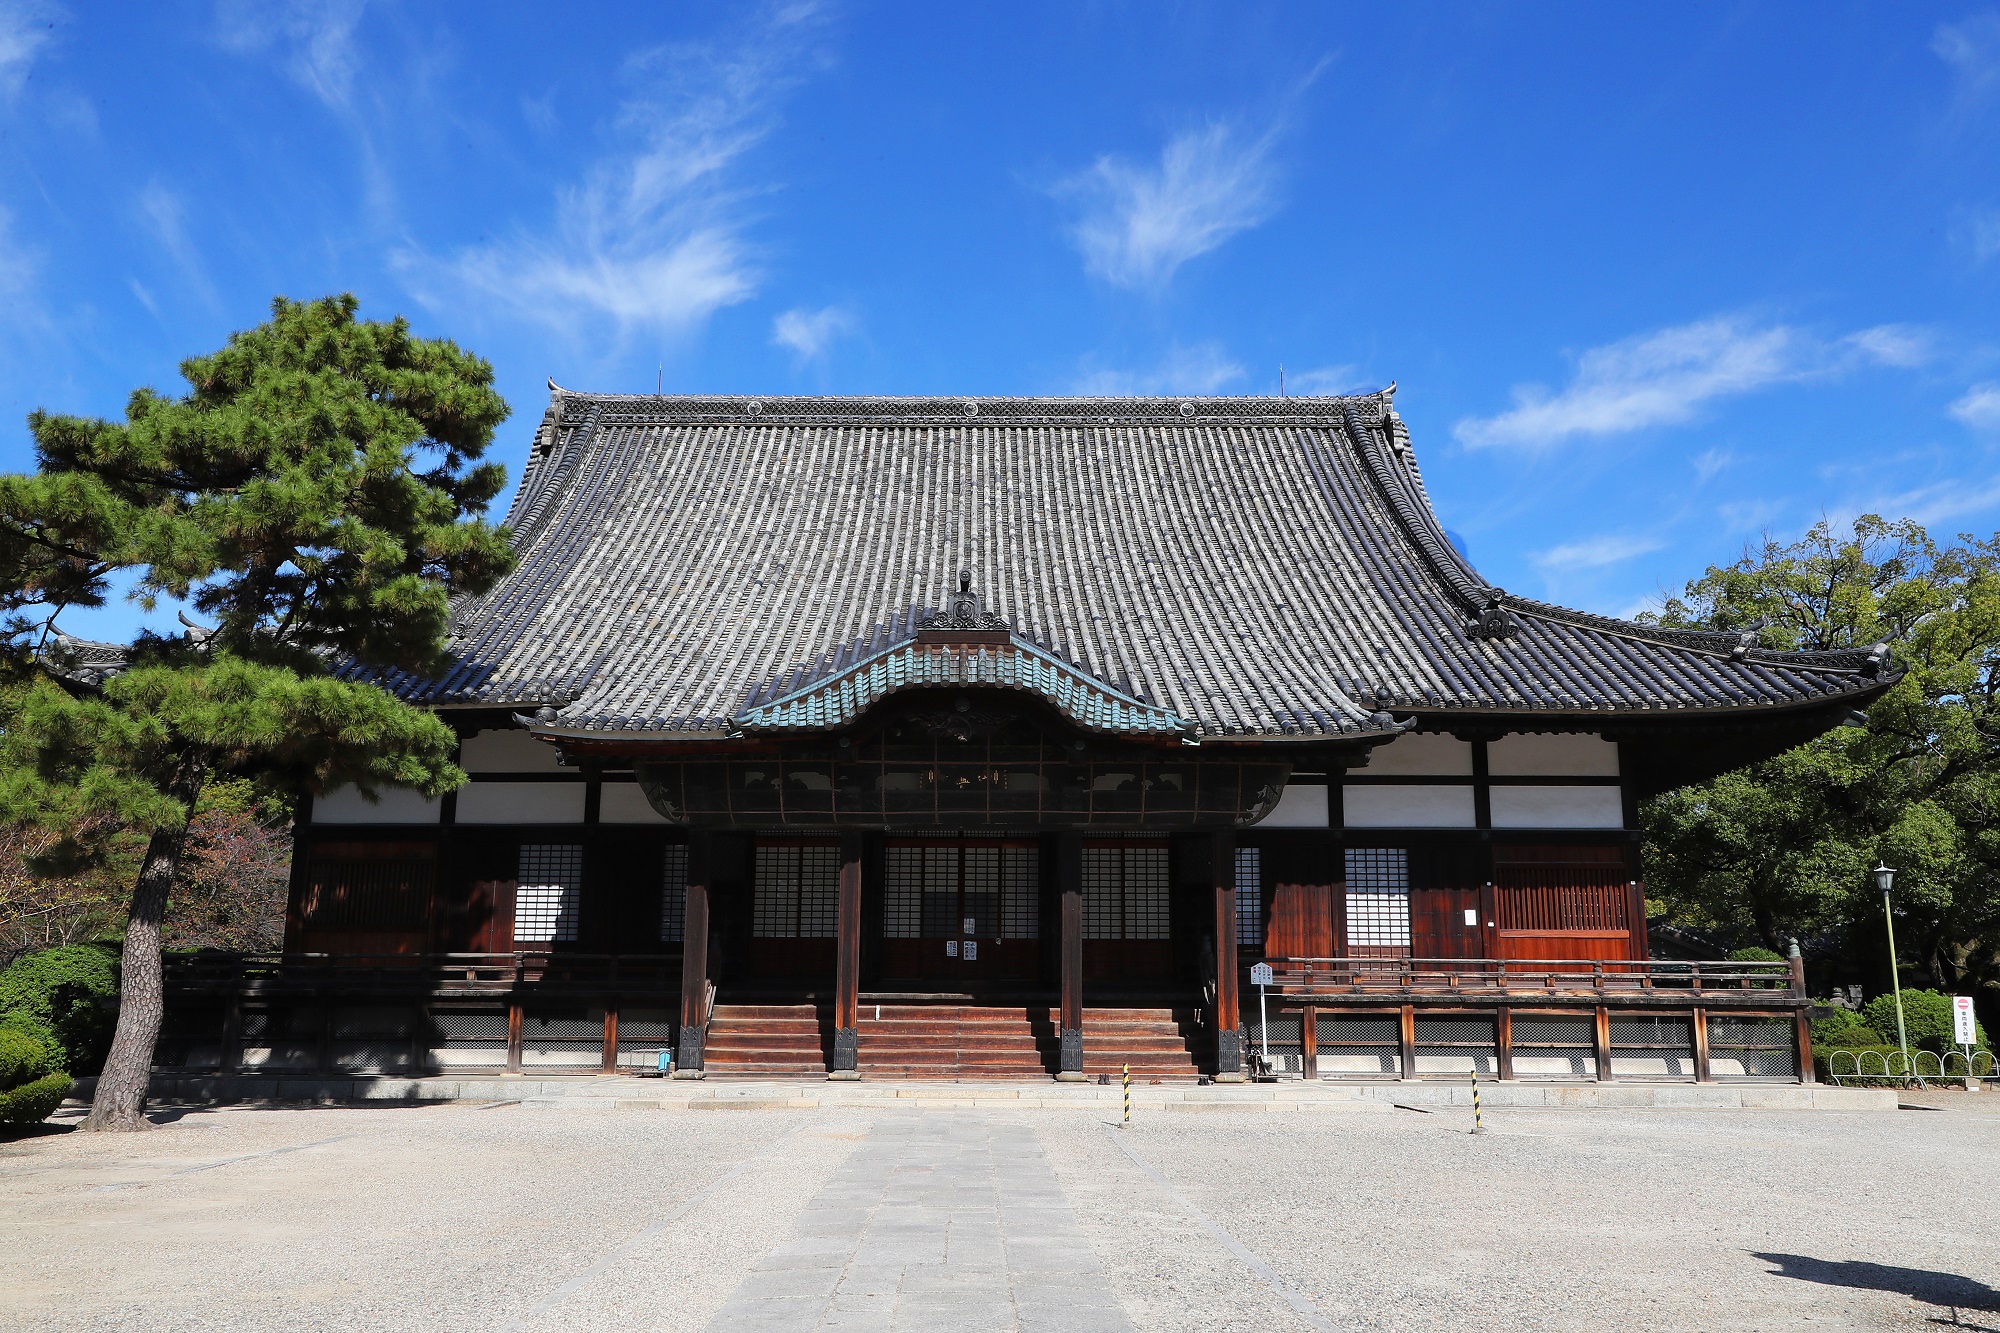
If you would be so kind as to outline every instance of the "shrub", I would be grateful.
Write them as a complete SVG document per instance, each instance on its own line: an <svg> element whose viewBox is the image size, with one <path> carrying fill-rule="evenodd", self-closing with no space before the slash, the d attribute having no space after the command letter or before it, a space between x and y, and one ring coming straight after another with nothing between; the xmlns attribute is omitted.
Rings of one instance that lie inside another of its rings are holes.
<svg viewBox="0 0 2000 1333"><path fill-rule="evenodd" d="M1728 961L1737 962L1785 962L1784 956L1772 950L1758 946L1750 946L1735 950L1728 955Z"/></svg>
<svg viewBox="0 0 2000 1333"><path fill-rule="evenodd" d="M76 1073L95 1073L101 1066L109 1047L116 1020L113 1002L117 994L117 946L106 944L62 946L28 955L0 972L0 1023L34 1032L49 1046L55 1066Z"/></svg>
<svg viewBox="0 0 2000 1333"><path fill-rule="evenodd" d="M1861 1016L1853 1011L1841 1008L1828 1007L1815 1010L1810 1021L1811 1037L1816 1050L1839 1047L1872 1046L1884 1044L1879 1033L1865 1024Z"/></svg>
<svg viewBox="0 0 2000 1333"><path fill-rule="evenodd" d="M1953 1019L1950 998L1938 992L1925 989L1904 989L1901 994L1907 1036L1910 1046L1942 1053L1953 1049ZM1893 992L1877 996L1864 1006L1863 1014L1869 1026L1882 1034L1887 1041L1893 1042L1897 1031L1895 999ZM1988 1046L1988 1037L1983 1025L1975 1025L1976 1045Z"/></svg>
<svg viewBox="0 0 2000 1333"><path fill-rule="evenodd" d="M21 1026L0 1026L0 1089L9 1089L56 1072L48 1044L31 1030Z"/></svg>
<svg viewBox="0 0 2000 1333"><path fill-rule="evenodd" d="M1897 1071L1905 1069L1900 1048L1892 1043L1882 1044L1843 1044L1828 1050L1815 1050L1815 1065L1821 1078L1831 1083L1835 1065L1834 1056L1843 1053L1857 1057L1854 1063L1844 1060L1839 1061L1839 1069L1844 1074L1843 1082L1849 1085L1884 1086L1900 1085L1906 1081L1901 1074L1888 1077L1874 1076L1857 1078L1853 1070L1864 1065L1871 1070L1882 1069ZM1866 1056L1880 1057L1880 1062Z"/></svg>
<svg viewBox="0 0 2000 1333"><path fill-rule="evenodd" d="M0 1093L0 1124L29 1125L39 1123L55 1111L69 1094L73 1082L67 1074L57 1072Z"/></svg>

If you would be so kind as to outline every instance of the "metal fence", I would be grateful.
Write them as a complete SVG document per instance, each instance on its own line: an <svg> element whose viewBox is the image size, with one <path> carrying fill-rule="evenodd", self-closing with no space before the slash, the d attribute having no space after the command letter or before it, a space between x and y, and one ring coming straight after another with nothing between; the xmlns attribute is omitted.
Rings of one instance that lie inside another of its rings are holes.
<svg viewBox="0 0 2000 1333"><path fill-rule="evenodd" d="M1943 1055L1922 1048L1914 1051L1865 1049L1857 1050L1835 1049L1826 1056L1827 1076L1836 1083L1893 1083L1900 1084L1994 1079L2000 1064L1991 1050L1980 1048L1970 1052L1955 1050Z"/></svg>

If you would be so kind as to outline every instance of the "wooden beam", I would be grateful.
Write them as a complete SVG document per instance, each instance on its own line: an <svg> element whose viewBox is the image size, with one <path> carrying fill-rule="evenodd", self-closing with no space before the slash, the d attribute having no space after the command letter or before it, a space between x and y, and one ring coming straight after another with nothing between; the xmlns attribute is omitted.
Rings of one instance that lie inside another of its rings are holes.
<svg viewBox="0 0 2000 1333"><path fill-rule="evenodd" d="M522 1007L517 999L509 999L507 1011L507 1034L506 1073L519 1074L522 1070L523 1023Z"/></svg>
<svg viewBox="0 0 2000 1333"><path fill-rule="evenodd" d="M680 1027L675 1076L700 1078L704 1068L704 1048L707 1019L708 946L712 873L711 834L697 829L689 834L684 920Z"/></svg>
<svg viewBox="0 0 2000 1333"><path fill-rule="evenodd" d="M1615 1075L1612 1069L1609 1011L1600 1004L1594 1011L1593 1035L1597 1080L1601 1082L1616 1082Z"/></svg>
<svg viewBox="0 0 2000 1333"><path fill-rule="evenodd" d="M1210 840L1210 876L1213 887L1216 978L1215 1030L1216 1046L1216 1080L1220 1082L1241 1082L1246 1080L1239 1000L1239 980L1236 937L1235 838L1232 830L1214 832Z"/></svg>
<svg viewBox="0 0 2000 1333"><path fill-rule="evenodd" d="M1708 1031L1707 1026L1707 1010L1697 1007L1692 1012L1692 1041L1695 1082L1704 1084L1712 1082Z"/></svg>
<svg viewBox="0 0 2000 1333"><path fill-rule="evenodd" d="M1495 1017L1496 1051L1496 1078L1501 1081L1512 1081L1514 1077L1512 1054L1511 1021L1511 1009L1503 1004L1497 1011Z"/></svg>
<svg viewBox="0 0 2000 1333"><path fill-rule="evenodd" d="M1055 869L1060 901L1059 923L1060 991L1058 1023L1059 1035L1059 1081L1082 1081L1084 1077L1082 1019L1083 1005L1082 835L1066 832L1055 835Z"/></svg>
<svg viewBox="0 0 2000 1333"><path fill-rule="evenodd" d="M863 838L858 831L842 834L836 930L836 986L834 1004L834 1048L829 1078L858 1077L858 1002L862 925Z"/></svg>
<svg viewBox="0 0 2000 1333"><path fill-rule="evenodd" d="M1316 1020L1317 1010L1315 1006L1307 1005L1300 1011L1301 1035L1302 1077L1309 1081L1318 1079L1316 1047Z"/></svg>
<svg viewBox="0 0 2000 1333"><path fill-rule="evenodd" d="M618 1038L617 1034L618 1022L618 1009L615 1003L606 1005L604 1016L600 1068L600 1072L607 1075L617 1073Z"/></svg>
<svg viewBox="0 0 2000 1333"><path fill-rule="evenodd" d="M1415 1035L1415 1009L1413 1005L1404 1004L1399 1011L1400 1063L1401 1068L1400 1077L1404 1080L1413 1080L1417 1077Z"/></svg>
<svg viewBox="0 0 2000 1333"><path fill-rule="evenodd" d="M1795 1040L1800 1080L1802 1084L1816 1084L1812 1041L1809 1024L1809 1011L1805 1009L1794 1010Z"/></svg>

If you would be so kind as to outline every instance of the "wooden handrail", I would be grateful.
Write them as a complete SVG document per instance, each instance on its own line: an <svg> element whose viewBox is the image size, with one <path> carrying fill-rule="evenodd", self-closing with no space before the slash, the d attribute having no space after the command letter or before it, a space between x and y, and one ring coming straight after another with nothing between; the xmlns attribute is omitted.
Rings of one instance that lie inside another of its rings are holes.
<svg viewBox="0 0 2000 1333"><path fill-rule="evenodd" d="M1274 992L1294 996L1353 991L1517 992L1523 990L1615 993L1623 990L1699 994L1721 991L1780 992L1803 998L1804 993L1793 968L1785 962L1622 960L1533 960L1330 957L1266 957L1274 972Z"/></svg>

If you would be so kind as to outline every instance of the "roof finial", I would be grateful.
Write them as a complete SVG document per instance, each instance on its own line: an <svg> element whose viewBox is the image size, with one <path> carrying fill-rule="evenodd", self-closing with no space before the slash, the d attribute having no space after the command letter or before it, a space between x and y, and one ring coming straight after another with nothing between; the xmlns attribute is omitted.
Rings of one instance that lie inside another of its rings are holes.
<svg viewBox="0 0 2000 1333"><path fill-rule="evenodd" d="M973 575L969 568L961 568L958 574L958 587L960 593L970 593Z"/></svg>

